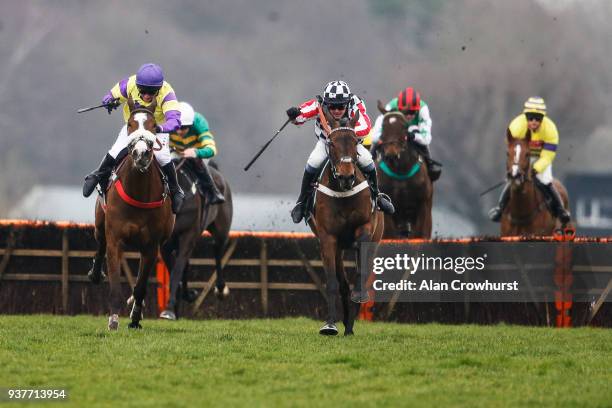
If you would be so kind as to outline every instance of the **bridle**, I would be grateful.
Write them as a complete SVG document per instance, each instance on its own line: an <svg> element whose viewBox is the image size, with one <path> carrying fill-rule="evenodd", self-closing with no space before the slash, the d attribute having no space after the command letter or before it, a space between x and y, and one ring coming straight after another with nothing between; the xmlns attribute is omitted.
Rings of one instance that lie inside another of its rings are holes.
<svg viewBox="0 0 612 408"><path fill-rule="evenodd" d="M330 148L333 148L333 142L331 138L332 134L337 131L341 130L350 131L356 146L359 142L355 134L354 129L350 127L338 127L330 130L327 136L326 145L327 155L329 159L333 180L338 178L337 166L332 159L332 157L330 154ZM349 163L355 165L356 159L350 156L341 156L338 161L340 163Z"/></svg>

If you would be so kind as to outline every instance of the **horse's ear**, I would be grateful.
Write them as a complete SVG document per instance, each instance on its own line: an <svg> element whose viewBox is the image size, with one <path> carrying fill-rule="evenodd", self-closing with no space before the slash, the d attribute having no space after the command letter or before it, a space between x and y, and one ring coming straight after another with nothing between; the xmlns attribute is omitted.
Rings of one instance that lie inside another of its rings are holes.
<svg viewBox="0 0 612 408"><path fill-rule="evenodd" d="M510 144L512 142L513 138L513 137L509 129L507 129L506 138L507 136L507 144Z"/></svg>
<svg viewBox="0 0 612 408"><path fill-rule="evenodd" d="M377 100L377 106L379 110L383 115L387 113L388 112L383 104L380 100Z"/></svg>
<svg viewBox="0 0 612 408"><path fill-rule="evenodd" d="M133 100L132 98L129 94L127 102L129 109L130 112L134 110L135 109L135 105Z"/></svg>
<svg viewBox="0 0 612 408"><path fill-rule="evenodd" d="M348 126L354 129L359 120L360 116L360 111L358 110L356 110L354 115L352 119L351 119Z"/></svg>

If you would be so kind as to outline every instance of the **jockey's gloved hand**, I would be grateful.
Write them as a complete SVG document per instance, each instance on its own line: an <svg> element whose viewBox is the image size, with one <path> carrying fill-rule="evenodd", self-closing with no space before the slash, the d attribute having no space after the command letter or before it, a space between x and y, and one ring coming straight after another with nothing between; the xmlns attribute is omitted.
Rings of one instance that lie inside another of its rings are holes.
<svg viewBox="0 0 612 408"><path fill-rule="evenodd" d="M106 105L106 108L109 114L111 114L112 110L116 109L120 104L119 100L118 98L114 98L112 94L108 93L110 94L105 95L102 101L103 104Z"/></svg>
<svg viewBox="0 0 612 408"><path fill-rule="evenodd" d="M288 116L292 121L296 119L300 114L301 113L299 108L297 107L290 107L286 112Z"/></svg>
<svg viewBox="0 0 612 408"><path fill-rule="evenodd" d="M416 136L417 132L413 131L409 131L407 134L409 143L410 142L414 142L416 140Z"/></svg>

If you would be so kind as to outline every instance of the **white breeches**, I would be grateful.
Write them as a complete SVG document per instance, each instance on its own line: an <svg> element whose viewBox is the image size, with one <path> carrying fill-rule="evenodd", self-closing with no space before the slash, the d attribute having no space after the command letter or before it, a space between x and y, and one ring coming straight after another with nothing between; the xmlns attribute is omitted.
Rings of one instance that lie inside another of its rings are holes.
<svg viewBox="0 0 612 408"><path fill-rule="evenodd" d="M324 139L319 139L316 144L308 159L307 164L310 167L314 169L320 169L323 164L327 158L327 152L326 143ZM357 164L360 169L363 169L373 164L373 160L369 150L365 148L362 144L357 144Z"/></svg>
<svg viewBox="0 0 612 408"><path fill-rule="evenodd" d="M543 184L546 185L550 184L553 180L552 168L552 164L547 167L540 173L536 174L536 178ZM530 163L533 165L534 162L539 158L535 157L534 157L530 159Z"/></svg>
<svg viewBox="0 0 612 408"><path fill-rule="evenodd" d="M171 161L171 157L169 147L169 133L157 133L156 138L163 147L159 150L154 150L155 157L159 165L163 167ZM127 125L123 125L114 144L108 152L111 157L116 158L119 153L128 146L130 139L127 132Z"/></svg>

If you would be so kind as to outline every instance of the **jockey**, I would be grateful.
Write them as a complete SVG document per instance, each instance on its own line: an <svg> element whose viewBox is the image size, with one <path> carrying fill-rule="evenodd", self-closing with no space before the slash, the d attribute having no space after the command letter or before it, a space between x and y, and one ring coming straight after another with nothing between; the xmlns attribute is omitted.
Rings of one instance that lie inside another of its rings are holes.
<svg viewBox="0 0 612 408"><path fill-rule="evenodd" d="M425 159L429 176L432 182L436 181L440 177L441 171L440 164L431 158L429 147L432 137L431 133L432 121L428 106L421 98L419 93L411 86L400 92L398 96L390 101L385 108L388 111L399 111L403 113L408 123L406 130L409 142ZM372 154L375 154L378 147L379 140L382 134L383 119L384 115L379 115L376 120L371 135L371 148Z"/></svg>
<svg viewBox="0 0 612 408"><path fill-rule="evenodd" d="M291 212L293 222L298 223L305 217L306 205L307 200L314 190L314 185L327 158L326 135L321 125L318 115L318 108L325 105L333 117L337 120L344 118L351 118L359 111L359 119L354 131L360 142L357 146L358 161L357 165L366 178L370 186L372 194L376 201L378 207L384 212L390 214L394 213L394 208L388 196L379 192L376 174L376 168L369 151L360 144L370 131L371 123L366 111L365 105L359 97L351 93L347 84L343 81L332 81L327 84L324 89L323 97L318 96L303 103L298 107L290 107L286 113L295 125L301 125L310 120L316 119L315 128L315 134L318 140L307 161L302 181L300 194L296 205Z"/></svg>
<svg viewBox="0 0 612 408"><path fill-rule="evenodd" d="M149 63L141 66L136 74L122 80L113 87L103 98L102 103L106 104L109 113L131 97L136 106L149 106L156 100L156 107L154 115L157 126L157 137L162 143L162 149L154 153L159 164L168 181L169 188L172 199L172 211L177 214L184 198L184 194L177 181L176 171L170 157L170 153L167 141L167 134L181 125L178 103L173 89L169 83L164 80L162 68L155 64ZM126 124L121 129L116 141L103 159L98 169L86 176L83 191L85 197L90 196L98 183L103 191L106 190L111 172L117 163L118 156L123 156L129 141ZM123 114L124 120L127 124L130 114L129 107L124 103Z"/></svg>
<svg viewBox="0 0 612 408"><path fill-rule="evenodd" d="M179 102L179 110L181 114L181 127L170 133L170 147L188 160L192 165L191 167L196 174L200 183L205 191L209 196L210 204L219 204L225 201L224 197L217 187L211 175L206 162L217 154L215 141L211 132L210 133L208 122L202 114L195 112L192 106L186 102Z"/></svg>
<svg viewBox="0 0 612 408"><path fill-rule="evenodd" d="M559 139L558 131L555 124L546 114L546 107L543 97L531 97L525 102L523 113L514 118L509 125L508 132L512 137L522 139L526 137L527 133L531 131L530 154L530 160L536 176L536 184L551 202L551 212L564 224L570 221L570 214L564 207L563 202L553 183L552 164L555 157ZM499 222L504 209L509 200L511 182L507 180L496 207L490 210L489 216L492 221Z"/></svg>

